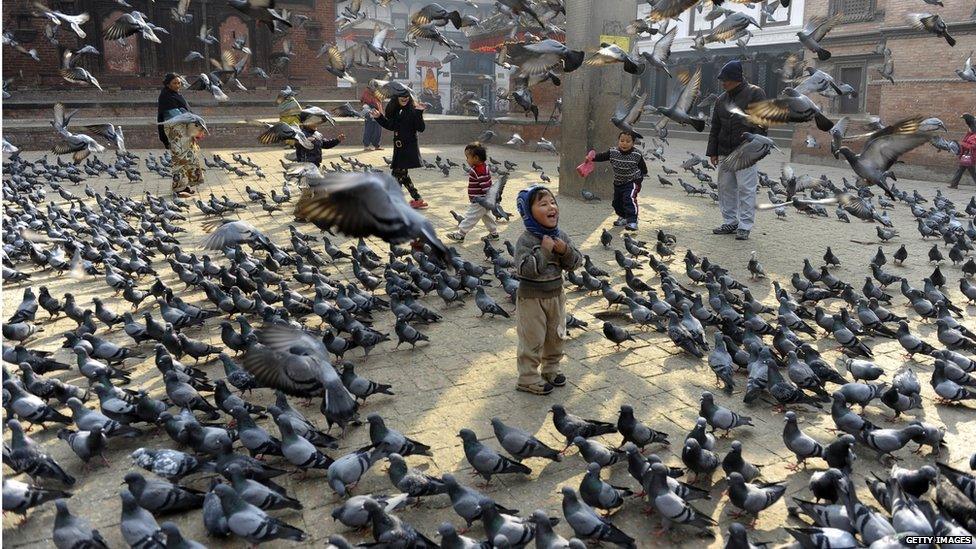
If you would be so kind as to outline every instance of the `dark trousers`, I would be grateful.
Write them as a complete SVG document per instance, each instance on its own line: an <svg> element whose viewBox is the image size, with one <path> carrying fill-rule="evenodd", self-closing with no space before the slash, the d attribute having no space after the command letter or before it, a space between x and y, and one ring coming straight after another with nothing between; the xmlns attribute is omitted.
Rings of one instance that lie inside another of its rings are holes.
<svg viewBox="0 0 976 549"><path fill-rule="evenodd" d="M960 182L964 173L968 173L976 184L976 167L972 166L959 166L957 169L950 182L950 185L954 187L958 185Z"/></svg>
<svg viewBox="0 0 976 549"><path fill-rule="evenodd" d="M369 146L378 147L380 144L382 128L372 117L366 115L363 134L363 146Z"/></svg>
<svg viewBox="0 0 976 549"><path fill-rule="evenodd" d="M639 209L638 205L637 196L641 189L641 180L635 180L622 184L615 184L614 188L612 204L614 210L618 217L624 218L629 223L636 223L638 220L638 213Z"/></svg>
<svg viewBox="0 0 976 549"><path fill-rule="evenodd" d="M421 196L409 176L408 170L393 170L392 174L397 180L402 187L406 188L410 196L414 200L421 200Z"/></svg>

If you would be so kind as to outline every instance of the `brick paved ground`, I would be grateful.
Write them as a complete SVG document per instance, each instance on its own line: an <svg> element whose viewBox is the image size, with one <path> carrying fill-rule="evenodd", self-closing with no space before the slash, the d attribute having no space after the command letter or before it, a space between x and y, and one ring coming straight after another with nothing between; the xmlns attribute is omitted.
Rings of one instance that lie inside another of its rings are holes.
<svg viewBox="0 0 976 549"><path fill-rule="evenodd" d="M545 411L557 401L578 415L614 421L621 403L633 405L638 418L669 434L676 447L650 447L670 464L680 465L680 443L695 422L700 391L713 390L719 403L753 416L756 427L736 430L748 460L764 466L765 479L789 481L788 496L810 497L805 487L811 470L794 474L783 467L790 457L781 440L783 418L761 403L747 409L741 400L744 377L731 398L718 391L706 364L678 354L663 334L647 333L618 350L603 337L593 314L606 309L603 298L569 292L569 311L591 324L588 331L573 330L564 368L570 384L545 398L515 392L515 332L513 320L478 318L474 303L446 309L434 295L423 301L444 314L444 322L420 327L433 341L413 349L384 342L364 363L358 350L351 353L360 374L394 386L396 397L372 397L363 413L380 413L391 426L433 446L434 458L408 458L410 465L427 468L428 473L461 472L464 483L471 483L457 432L467 426L496 448L488 418L495 416L537 433L543 441L556 445L560 439ZM834 273L860 287L877 246L874 225L863 223L843 224L834 219L813 219L790 211L784 222L765 211L748 243L711 235L709 229L718 222L718 209L708 198L688 197L678 188L662 188L655 182L662 165L655 161L641 196L641 237L650 240L658 227L678 235L677 258L689 248L729 268L738 279L746 281L748 252L755 250L771 278L749 284L757 298L771 303L772 280L786 284L805 256L818 263L828 244L843 263ZM165 435L111 441L111 466L86 473L52 428L32 435L79 480L70 507L93 521L113 547L120 545L118 488L122 475L131 468L127 455L138 446L172 445ZM560 464L530 459L531 477L494 479L487 493L502 504L528 512L541 507L552 516L560 515L560 486L578 486L585 464L572 454ZM599 232L612 221L609 182L592 183L605 199L588 204L567 196L560 200L562 227L599 266L616 272L612 252L599 246ZM964 469L976 431L973 408L935 405L930 385L931 359L921 358L912 365L923 382L924 409L914 417L946 427L948 447L939 459ZM364 539L334 523L328 515L337 500L320 474L301 480L286 476L279 480L306 506L303 512L275 512L277 516L309 532L312 542L320 546L327 535L340 531L356 542ZM432 207L428 213L442 233L454 227L449 209L463 210L465 181L457 169L449 179L437 172L417 170L413 177ZM882 247L889 254L905 243L911 256L904 267L887 267L917 284L932 271L923 259L932 242L921 242L907 208L900 205L891 215L903 235ZM244 185L265 189L281 187L277 150L255 149L246 152L266 169L268 180L241 179L209 170L206 189L245 202ZM612 519L644 546L703 543L688 532L661 539L649 535L657 520L642 514L643 503L632 499ZM535 179L528 165L536 160L556 182L557 156L495 147L492 156L520 163L507 188L504 207L513 212L516 191ZM18 528L16 516L5 516L3 535L9 546L50 545L53 505L30 512L30 521ZM432 537L441 521L462 525L445 496L437 496L399 515ZM33 278L34 287L46 284L56 296L72 291L82 306L105 291L102 279L79 282L43 272ZM779 542L789 539L781 527L797 521L787 517L785 500L761 515L752 539ZM269 216L254 205L240 216L268 232L277 243L287 245L288 215ZM129 195L168 192L169 183L144 170L145 183L134 185L106 179L91 184ZM238 546L238 540L220 542L205 537L199 512L172 517L186 536L213 546ZM42 322L46 331L32 346L57 351L57 357L70 361L57 334L74 327L72 321ZM728 527L725 483L716 473L711 500L694 505ZM874 338L873 350L890 377L904 361L899 344ZM825 428L833 426L828 413L800 412L803 431L826 443L834 437ZM382 462L365 475L355 493L393 493ZM130 365L136 372L134 386L147 385L155 397L163 393L163 384L150 360ZM856 469L858 491L865 489L862 478L872 472L884 474L872 453L859 446ZM350 429L335 457L369 443L366 428ZM891 422L880 405L867 407L866 417L882 426L904 425L913 415ZM7 285L3 297L4 319L21 299L22 285ZM461 145L423 147L425 158L441 154L460 162ZM462 247L464 257L482 259L480 226ZM637 487L620 464L603 474L610 482ZM940 184L904 180L899 186L932 196ZM186 226L195 252L202 215L195 208ZM687 148L696 144L674 142L667 165L676 169ZM186 334L219 344L219 333L209 324ZM959 268L944 266L951 295L958 301ZM837 355L832 338L821 338L816 344L831 362ZM897 452L903 466L916 467L926 460L904 450ZM522 229L516 220L502 227L503 239L515 241ZM934 327L913 322L913 330L935 343ZM777 174L783 158L774 154L762 167ZM962 208L972 189L947 192ZM393 332L389 313L377 315L377 327ZM118 343L130 343L120 330L101 334ZM326 162L356 149L344 147L327 152ZM218 362L205 365L213 379L223 377ZM355 156L379 165L382 151ZM512 310L496 283L488 292ZM106 302L117 311L125 310L125 303L109 295ZM207 481L199 476L188 479L189 485L206 490ZM656 286L659 282L645 265L639 275ZM270 393L257 390L253 400L268 405ZM719 439L717 450L724 456L732 439ZM824 169L831 178L851 175L841 169ZM351 279L347 264L330 273ZM316 404L303 411L321 421ZM564 523L556 531L569 538L571 531ZM175 278L166 267L164 280L170 284ZM818 177L819 167L800 167ZM895 310L902 313L903 299L899 295ZM675 261L674 272L683 273L682 263ZM183 298L200 301L201 292ZM969 315L961 321L976 329ZM705 543L718 547L722 537ZM479 524L470 535L483 535ZM70 190L82 197L82 186ZM865 490L860 499L873 501ZM811 471L823 467L817 459ZM616 435L603 441L616 444Z"/></svg>

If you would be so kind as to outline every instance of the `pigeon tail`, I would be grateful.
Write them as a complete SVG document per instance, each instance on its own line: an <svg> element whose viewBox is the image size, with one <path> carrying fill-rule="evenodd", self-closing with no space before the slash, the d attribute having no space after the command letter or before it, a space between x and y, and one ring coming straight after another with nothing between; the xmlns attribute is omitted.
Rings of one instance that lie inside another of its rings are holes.
<svg viewBox="0 0 976 549"><path fill-rule="evenodd" d="M584 56L584 52L580 50L571 50L563 57L563 72L568 73L578 69L583 64Z"/></svg>
<svg viewBox="0 0 976 549"><path fill-rule="evenodd" d="M816 51L819 60L824 61L825 61L831 58L831 52L825 49L821 48Z"/></svg>
<svg viewBox="0 0 976 549"><path fill-rule="evenodd" d="M705 127L705 120L701 119L694 119L689 122L698 132L702 132Z"/></svg>

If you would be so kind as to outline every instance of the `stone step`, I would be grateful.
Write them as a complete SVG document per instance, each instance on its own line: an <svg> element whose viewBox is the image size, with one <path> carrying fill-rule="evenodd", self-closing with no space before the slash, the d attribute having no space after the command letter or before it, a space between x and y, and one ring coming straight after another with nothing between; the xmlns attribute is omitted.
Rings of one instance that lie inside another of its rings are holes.
<svg viewBox="0 0 976 549"><path fill-rule="evenodd" d="M263 131L262 127L250 124L241 116L217 116L206 118L210 134L201 141L201 147L238 148L262 147L256 138ZM475 117L444 115L425 115L426 130L420 137L421 143L467 143L476 139L485 128ZM49 115L41 119L4 120L4 138L24 151L39 150L49 150L57 141L57 136L49 125ZM123 127L127 147L134 149L144 148L151 149L161 149L155 117L142 116L117 119L112 121ZM329 138L344 132L347 144L360 144L362 139L363 120L358 118L337 118L335 128L326 125L321 132ZM81 125L104 123L106 119L87 117L82 117L83 113L71 121L71 127L81 132ZM382 143L392 152L392 132L382 131ZM264 122L276 122L278 117L261 116L254 119ZM502 133L506 140L511 136Z"/></svg>
<svg viewBox="0 0 976 549"><path fill-rule="evenodd" d="M703 142L708 140L708 127L702 132L698 132L689 127L677 126L669 124L668 129L668 138ZM778 147L788 151L791 147L794 131L792 127L773 127L768 130L768 135ZM653 125L650 124L646 125L637 125L637 131L648 137L656 135Z"/></svg>
<svg viewBox="0 0 976 549"><path fill-rule="evenodd" d="M80 109L80 115L91 117L140 117L155 112L158 94L157 90L136 92L126 95L107 92L103 94L41 94L39 98L28 97L23 93L18 93L4 102L4 119L49 119L54 105L60 101L68 110ZM278 90L250 90L246 92L229 92L229 101L217 102L208 92L196 91L186 92L186 97L194 111L206 117L226 115L249 116L267 116L276 112L274 100ZM307 90L298 94L299 102L303 105L316 105L328 110L348 101L358 107L358 96L353 89L330 88L326 89Z"/></svg>

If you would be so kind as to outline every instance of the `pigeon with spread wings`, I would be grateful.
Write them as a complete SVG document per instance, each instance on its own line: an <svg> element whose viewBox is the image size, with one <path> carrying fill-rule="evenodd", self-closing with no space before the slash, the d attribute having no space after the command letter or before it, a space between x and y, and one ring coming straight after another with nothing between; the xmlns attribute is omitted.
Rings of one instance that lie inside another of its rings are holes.
<svg viewBox="0 0 976 549"><path fill-rule="evenodd" d="M779 150L771 139L763 135L744 132L742 135L744 140L739 146L723 159L721 166L727 170L736 171L748 168L756 164L760 160L766 156L774 149Z"/></svg>
<svg viewBox="0 0 976 549"><path fill-rule="evenodd" d="M837 153L844 157L856 174L862 178L868 185L874 184L880 186L890 198L897 199L886 182L889 177L895 179L890 170L902 155L930 141L933 135L927 128L932 125L921 117L905 119L870 134L860 154L855 153L846 146L840 146Z"/></svg>
<svg viewBox="0 0 976 549"><path fill-rule="evenodd" d="M392 244L398 244L420 238L429 244L441 259L447 258L448 250L439 239L431 222L408 205L396 180L387 174L377 173L334 173L318 178L308 178L311 193L296 206L296 215L309 221L324 230L334 227L341 232L353 237L377 236Z"/></svg>
<svg viewBox="0 0 976 549"><path fill-rule="evenodd" d="M833 127L834 123L822 113L820 107L806 96L791 87L783 88L783 96L778 98L760 101L748 105L745 111L753 124L765 127L776 124L794 123L805 122L813 119L821 131L828 131Z"/></svg>
<svg viewBox="0 0 976 549"><path fill-rule="evenodd" d="M157 43L162 43L156 34L157 30L169 34L165 29L156 26L145 19L145 15L137 10L132 12L124 14L117 18L115 22L103 32L103 39L114 41L121 40L135 34L139 34L143 38L149 41Z"/></svg>
<svg viewBox="0 0 976 549"><path fill-rule="evenodd" d="M666 19L671 19L675 18L683 12L697 4L699 0L660 0L654 3L651 11L646 18L652 22L659 22Z"/></svg>
<svg viewBox="0 0 976 549"><path fill-rule="evenodd" d="M523 77L529 77L545 75L551 71L561 70L566 73L572 72L582 65L584 57L584 51L568 49L564 43L551 39L547 39L533 43L519 43L509 44L503 47L499 54L499 58L510 64L518 67L514 75L516 78Z"/></svg>
<svg viewBox="0 0 976 549"><path fill-rule="evenodd" d="M618 128L623 131L629 132L638 138L644 137L634 129L641 116L648 95L646 91L640 89L641 86L639 82L635 86L630 97L625 98L618 102L610 121Z"/></svg>
<svg viewBox="0 0 976 549"><path fill-rule="evenodd" d="M104 152L105 148L91 137L84 134L75 134L67 130L68 123L74 112L66 117L63 104L57 103L54 107L54 120L50 122L63 140L52 148L52 152L58 155L72 153L72 157L75 164L79 164L92 153L99 153Z"/></svg>
<svg viewBox="0 0 976 549"><path fill-rule="evenodd" d="M111 124L105 123L107 124L86 125L85 128L89 131L104 138L109 142L115 145L119 152L126 152L124 137L121 126L114 126Z"/></svg>
<svg viewBox="0 0 976 549"><path fill-rule="evenodd" d="M339 78L355 84L356 80L347 71L353 66L353 57L357 50L358 46L347 48L341 51L336 44L331 44L321 50L319 54L325 53L327 57L326 71Z"/></svg>
<svg viewBox="0 0 976 549"><path fill-rule="evenodd" d="M658 113L682 125L691 125L696 131L700 132L704 130L705 126L705 120L693 116L688 112L699 92L702 76L701 66L699 67L670 107L653 107Z"/></svg>
<svg viewBox="0 0 976 549"><path fill-rule="evenodd" d="M587 65L593 65L600 66L618 63L623 63L623 67L625 72L630 74L639 75L644 72L645 66L627 52L615 44L607 43L601 43L599 48L586 62Z"/></svg>
<svg viewBox="0 0 976 549"><path fill-rule="evenodd" d="M675 26L661 37L655 44L652 50L641 52L640 56L651 66L661 69L670 77L672 76L668 68L667 62L671 54L671 49L677 33L678 28Z"/></svg>
<svg viewBox="0 0 976 549"><path fill-rule="evenodd" d="M822 20L818 23L814 20L809 21L802 30L796 33L801 44L811 51L816 53L821 62L831 58L831 52L825 49L820 43L829 31L833 29L844 17L844 12L838 12L829 18Z"/></svg>
<svg viewBox="0 0 976 549"><path fill-rule="evenodd" d="M339 424L344 430L346 423L355 419L359 404L342 383L340 376L329 360L329 352L322 340L304 331L278 324L264 327L257 331L259 344L248 348L243 361L243 367L255 377L262 385L280 390L288 395L303 396L323 395L321 410L330 424Z"/></svg>

